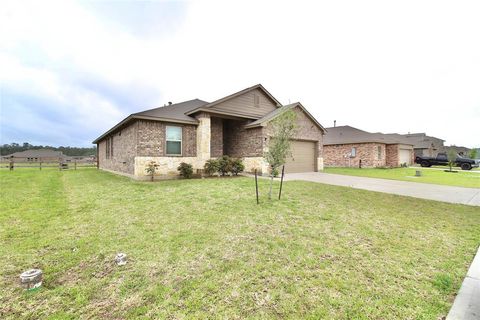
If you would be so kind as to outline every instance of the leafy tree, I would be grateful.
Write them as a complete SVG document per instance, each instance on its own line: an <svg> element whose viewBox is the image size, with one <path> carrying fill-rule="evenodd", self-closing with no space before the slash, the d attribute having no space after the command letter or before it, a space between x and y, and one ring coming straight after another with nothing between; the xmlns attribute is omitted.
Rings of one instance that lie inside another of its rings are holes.
<svg viewBox="0 0 480 320"><path fill-rule="evenodd" d="M469 158L472 159L476 159L478 154L478 149L474 148L470 150L469 154Z"/></svg>
<svg viewBox="0 0 480 320"><path fill-rule="evenodd" d="M96 155L96 146L88 147L68 147L70 146L65 147L63 146L57 147L38 145L33 145L25 141L23 144L15 143L16 142L9 144L4 144L0 146L0 155L6 155L27 150L36 149L48 149L56 151L61 151L64 155L71 156L89 156Z"/></svg>
<svg viewBox="0 0 480 320"><path fill-rule="evenodd" d="M455 150L454 149L450 149L447 154L448 163L450 172L452 171L452 166L454 166L456 162L457 156L457 154Z"/></svg>
<svg viewBox="0 0 480 320"><path fill-rule="evenodd" d="M274 174L278 169L281 166L286 163L286 159L291 153L290 149L291 147L291 140L296 130L296 115L294 111L288 110L270 122L270 138L268 144L268 151L263 154L270 167L271 171L270 173L271 177L270 181L269 200L271 197Z"/></svg>

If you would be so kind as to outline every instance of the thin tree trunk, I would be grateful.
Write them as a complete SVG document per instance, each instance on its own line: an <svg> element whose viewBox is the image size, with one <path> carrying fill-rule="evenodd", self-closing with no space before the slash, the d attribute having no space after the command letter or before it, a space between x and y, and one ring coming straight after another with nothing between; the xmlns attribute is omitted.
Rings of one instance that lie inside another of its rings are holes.
<svg viewBox="0 0 480 320"><path fill-rule="evenodd" d="M269 200L271 200L271 198L272 190L274 176L272 171L270 184L269 195Z"/></svg>

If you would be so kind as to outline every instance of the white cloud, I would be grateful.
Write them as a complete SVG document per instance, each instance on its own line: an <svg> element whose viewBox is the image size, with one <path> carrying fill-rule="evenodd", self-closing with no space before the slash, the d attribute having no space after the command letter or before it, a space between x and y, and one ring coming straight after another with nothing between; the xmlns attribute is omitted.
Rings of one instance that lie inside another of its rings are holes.
<svg viewBox="0 0 480 320"><path fill-rule="evenodd" d="M141 31L148 27L143 20L141 28L120 27L122 23L135 24L136 14L122 20L121 13L105 20L107 10L99 11L77 2L14 2L2 7L3 33L0 47L9 67L7 72L2 72L3 81L51 98L78 114L83 123L91 123L97 135L131 112L150 107L143 103L163 104L167 101L180 101L193 98L212 100L260 82L283 102L300 100L324 126L331 126L335 118L338 124L348 124L369 131L398 132L426 132L458 145L479 146L478 131L480 103L480 4L476 2L408 1L397 2L377 1L326 2L280 1L251 2L207 1L188 3L187 11L170 15L165 13L170 4L162 2L158 9L160 21L147 19L158 36L151 32L142 36ZM112 87L133 89L130 96L139 100L137 105L122 106L100 88L77 87L75 81L65 81L71 72L73 78L81 71L98 78ZM48 60L43 64L25 65L25 55L20 44L26 44ZM148 87L159 92L142 101L140 87Z"/></svg>

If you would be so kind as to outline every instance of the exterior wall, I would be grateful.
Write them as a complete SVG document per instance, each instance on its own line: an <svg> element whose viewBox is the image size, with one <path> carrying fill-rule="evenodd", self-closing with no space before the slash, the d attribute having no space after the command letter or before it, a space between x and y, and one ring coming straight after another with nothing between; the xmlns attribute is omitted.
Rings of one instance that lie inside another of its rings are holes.
<svg viewBox="0 0 480 320"><path fill-rule="evenodd" d="M117 131L108 137L113 137L113 156L110 156L108 160L106 157L106 141L105 139L99 142L98 147L98 158L99 168L102 169L119 172L126 174L134 174L134 160L136 153L137 129L137 125L135 122Z"/></svg>
<svg viewBox="0 0 480 320"><path fill-rule="evenodd" d="M225 120L224 130L225 129L224 139L225 153L233 157L259 157L263 156L263 143L264 139L263 128L261 127L249 129L245 129L244 126L248 121L243 121Z"/></svg>
<svg viewBox="0 0 480 320"><path fill-rule="evenodd" d="M196 137L196 126L192 125L145 120L138 120L137 122L137 156L148 157L154 157L165 156L166 149L166 126L178 126L182 127L182 157L195 157L197 152Z"/></svg>
<svg viewBox="0 0 480 320"><path fill-rule="evenodd" d="M221 157L223 154L223 119L214 117L212 117L211 120L211 142L210 149L211 157Z"/></svg>
<svg viewBox="0 0 480 320"><path fill-rule="evenodd" d="M298 106L293 110L297 116L297 120L296 122L297 128L293 139L297 140L310 141L315 141L317 150L316 151L316 171L320 171L324 169L323 140L323 132ZM267 124L265 132L264 138L267 138L262 140L265 146L268 145L268 138L272 132L271 126ZM265 147L264 149L269 150Z"/></svg>
<svg viewBox="0 0 480 320"><path fill-rule="evenodd" d="M399 166L399 145L397 144L393 144L389 145L386 145L386 166L392 167L396 167Z"/></svg>
<svg viewBox="0 0 480 320"><path fill-rule="evenodd" d="M255 169L257 169L257 174L262 175L267 175L269 172L269 166L265 159L262 157L244 157L242 159L245 166L245 167L244 171L250 173L254 173Z"/></svg>
<svg viewBox="0 0 480 320"><path fill-rule="evenodd" d="M197 156L200 160L205 161L211 158L211 153L211 119L209 114L201 113L196 116L199 122L197 129L197 133L196 137L197 141L196 145L197 147Z"/></svg>
<svg viewBox="0 0 480 320"><path fill-rule="evenodd" d="M258 119L276 109L277 107L275 103L260 89L256 89L247 92L239 96L225 101L214 106L209 108L213 112L219 112L224 113L230 115L237 116L250 117L254 119ZM255 95L257 95L259 99L259 104L257 105L254 104Z"/></svg>
<svg viewBox="0 0 480 320"><path fill-rule="evenodd" d="M205 161L202 160L197 157L174 157L170 156L166 157L139 157L135 157L134 166L135 167L134 174L134 178L141 180L145 180L150 178L145 169L148 162L153 161L159 165L157 170L155 174L155 178L160 179L176 177L178 176L178 172L177 168L181 162L192 164L195 173L199 169L203 169Z"/></svg>
<svg viewBox="0 0 480 320"><path fill-rule="evenodd" d="M360 143L358 144L340 144L323 146L324 164L325 166L340 167L359 167L360 159L362 167L378 167L386 165L386 145L378 143ZM356 147L356 157L347 157L351 152L352 147ZM379 160L378 158L377 146L381 146L381 157Z"/></svg>

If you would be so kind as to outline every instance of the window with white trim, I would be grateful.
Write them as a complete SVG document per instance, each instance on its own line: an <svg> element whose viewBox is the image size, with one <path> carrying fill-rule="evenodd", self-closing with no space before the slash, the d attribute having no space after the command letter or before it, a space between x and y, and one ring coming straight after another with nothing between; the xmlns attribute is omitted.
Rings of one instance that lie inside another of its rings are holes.
<svg viewBox="0 0 480 320"><path fill-rule="evenodd" d="M377 146L377 154L378 160L381 160L382 158L382 148L381 146Z"/></svg>
<svg viewBox="0 0 480 320"><path fill-rule="evenodd" d="M182 153L182 127L176 126L167 126L166 129L166 154L169 155L181 155Z"/></svg>
<svg viewBox="0 0 480 320"><path fill-rule="evenodd" d="M356 157L356 147L352 147L351 150L350 157Z"/></svg>

